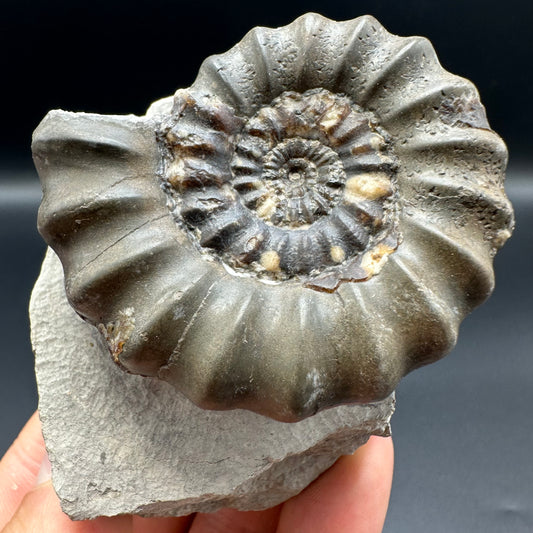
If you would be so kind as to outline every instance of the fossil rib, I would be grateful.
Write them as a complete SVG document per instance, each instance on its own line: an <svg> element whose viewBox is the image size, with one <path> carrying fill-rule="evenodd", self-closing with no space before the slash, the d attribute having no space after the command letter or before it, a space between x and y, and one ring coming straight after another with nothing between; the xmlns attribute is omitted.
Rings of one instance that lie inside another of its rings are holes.
<svg viewBox="0 0 533 533"><path fill-rule="evenodd" d="M489 126L474 85L442 69L428 40L390 35L372 16L339 23L310 13L281 29L255 28L229 52L206 59L193 86L154 104L144 118L51 111L34 133L33 153L45 192L39 214L39 231L63 262L68 300L79 315L99 329L116 363L129 372L166 379L198 405L212 409L246 408L282 421L297 421L325 408L349 402L374 402L387 396L406 372L443 356L453 347L461 318L487 298L493 287L492 258L512 232L514 214L502 188L507 157L505 145Z"/></svg>

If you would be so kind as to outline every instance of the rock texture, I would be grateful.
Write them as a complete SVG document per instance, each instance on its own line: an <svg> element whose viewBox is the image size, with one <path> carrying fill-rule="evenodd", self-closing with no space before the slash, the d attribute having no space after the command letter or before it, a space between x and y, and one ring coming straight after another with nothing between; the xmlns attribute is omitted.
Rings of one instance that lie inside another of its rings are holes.
<svg viewBox="0 0 533 533"><path fill-rule="evenodd" d="M343 454L350 453L365 442L371 434L384 435L390 433L389 421L394 409L394 396L374 404L336 407L291 425L242 410L218 412L199 409L164 381L126 374L114 365L98 331L78 317L66 300L61 264L54 253L49 251L33 293L30 308L33 347L35 351L40 413L46 443L52 464L53 483L65 512L74 519L85 519L103 515L134 513L148 516L183 515L198 511L209 512L224 507L243 509L258 509L270 507L298 493Z"/></svg>

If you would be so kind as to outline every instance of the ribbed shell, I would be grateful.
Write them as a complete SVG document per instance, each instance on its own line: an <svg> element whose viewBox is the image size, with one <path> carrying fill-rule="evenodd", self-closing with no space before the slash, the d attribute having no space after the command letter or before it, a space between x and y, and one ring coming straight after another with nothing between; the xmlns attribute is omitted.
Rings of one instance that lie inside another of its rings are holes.
<svg viewBox="0 0 533 533"><path fill-rule="evenodd" d="M493 288L492 256L511 234L513 214L503 190L506 149L501 139L490 129L474 85L442 69L428 40L420 37L394 37L369 15L340 23L310 13L281 29L255 28L229 52L206 59L189 94L217 99L228 112L223 128L230 132L218 152L219 164L205 156L199 164L213 166L216 176L236 169L231 150L239 125L287 91L302 93L317 88L347 97L357 107L372 114L389 137L396 164L393 179L395 193L394 226L397 242L380 255L375 249L352 252L366 274L353 278L334 267L330 286L314 287L296 275L278 282L230 269L223 258L203 248L176 212L180 192L168 187L169 145L162 137L169 123L179 126L183 92L153 105L146 117L93 115L51 111L34 133L33 153L45 192L39 214L39 231L63 262L67 295L75 311L100 330L116 363L129 372L165 379L201 407L216 409L244 408L284 421L297 421L325 408L349 402L373 402L387 396L406 372L442 357L453 347L461 319L489 296ZM218 130L198 126L199 135L207 143Z"/></svg>

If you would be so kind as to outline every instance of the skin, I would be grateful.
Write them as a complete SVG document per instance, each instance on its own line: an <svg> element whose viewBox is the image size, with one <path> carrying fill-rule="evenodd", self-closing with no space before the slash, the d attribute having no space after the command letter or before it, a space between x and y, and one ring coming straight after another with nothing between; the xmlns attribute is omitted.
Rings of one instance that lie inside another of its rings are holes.
<svg viewBox="0 0 533 533"><path fill-rule="evenodd" d="M357 533L378 533L382 531L389 500L393 468L393 448L391 438L373 437L351 456L344 456L303 491L283 504L267 510L246 512L226 509L213 513L199 513L185 517L171 518L145 518L129 515L73 522L63 513L50 480L50 467L43 440L39 418L35 412L0 462L0 530L4 533L28 533L36 531L43 533L237 533Z"/></svg>

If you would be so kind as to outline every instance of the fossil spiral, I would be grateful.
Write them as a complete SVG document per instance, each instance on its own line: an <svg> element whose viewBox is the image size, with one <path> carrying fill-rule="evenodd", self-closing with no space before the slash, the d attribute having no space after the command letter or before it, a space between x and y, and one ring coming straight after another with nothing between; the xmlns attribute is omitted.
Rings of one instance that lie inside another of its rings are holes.
<svg viewBox="0 0 533 533"><path fill-rule="evenodd" d="M505 145L489 126L474 85L443 70L426 38L392 36L371 16L337 23L316 14L306 14L282 29L255 28L229 52L206 59L193 86L153 104L145 117L50 112L35 132L32 151L45 191L39 214L39 230L63 263L67 296L76 313L99 329L116 363L127 371L166 380L200 406L215 409L245 408L284 421L297 421L325 408L349 402L373 402L388 396L405 373L441 357L453 347L461 318L486 299L493 288L492 256L511 234L514 214L502 188L507 157Z"/></svg>

